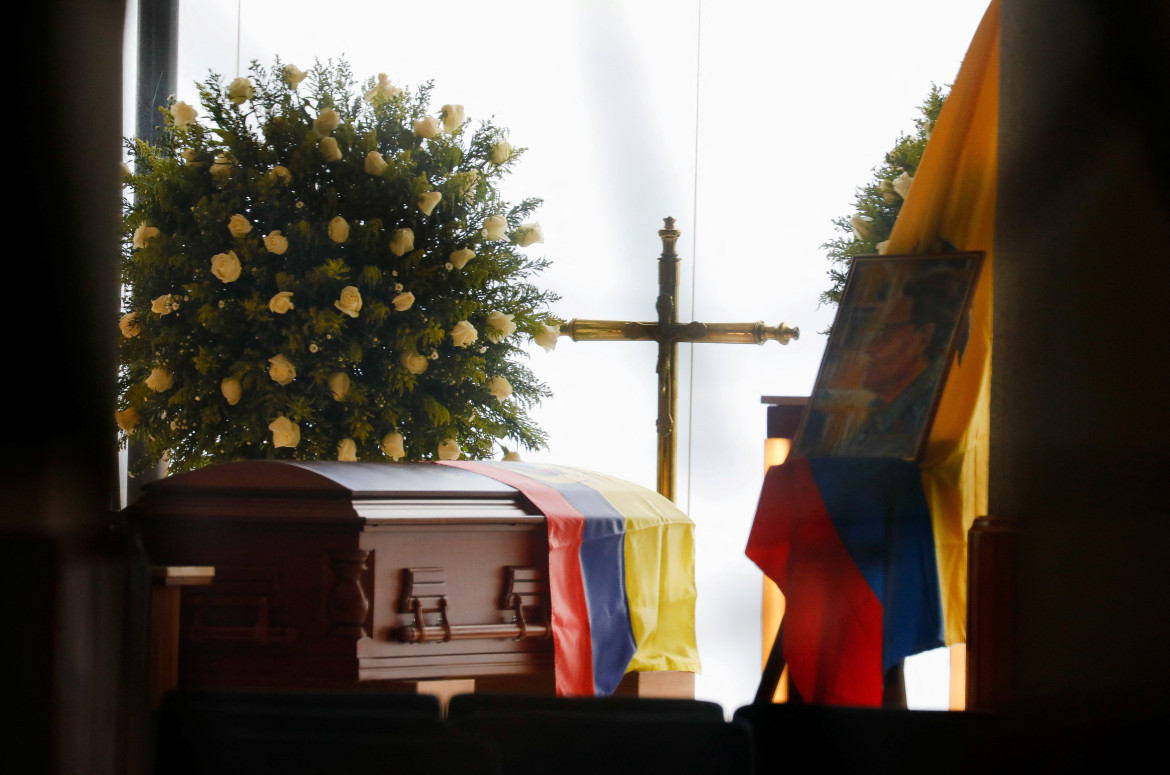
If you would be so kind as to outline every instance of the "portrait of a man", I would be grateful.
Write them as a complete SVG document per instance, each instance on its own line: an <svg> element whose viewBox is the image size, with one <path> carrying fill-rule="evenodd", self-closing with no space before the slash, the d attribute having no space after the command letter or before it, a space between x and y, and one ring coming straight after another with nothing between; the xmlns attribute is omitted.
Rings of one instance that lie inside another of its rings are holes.
<svg viewBox="0 0 1170 775"><path fill-rule="evenodd" d="M912 459L919 455L950 361L961 356L970 297L981 262L981 254L956 254L936 257L903 256L899 257L868 256L855 259L820 371L809 409L795 446L797 455L897 458Z"/></svg>

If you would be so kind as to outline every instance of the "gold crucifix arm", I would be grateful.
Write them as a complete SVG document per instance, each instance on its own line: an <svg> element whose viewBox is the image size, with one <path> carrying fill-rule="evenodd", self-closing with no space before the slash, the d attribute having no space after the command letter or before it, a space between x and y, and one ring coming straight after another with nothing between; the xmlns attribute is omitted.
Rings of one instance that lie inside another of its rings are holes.
<svg viewBox="0 0 1170 775"><path fill-rule="evenodd" d="M776 341L786 345L791 339L799 339L799 328L784 323L769 327L762 322L705 324L700 322L662 326L658 323L578 319L574 318L560 327L560 335L568 337L575 341L600 341L643 340L710 343L763 344L768 341ZM663 328L667 331L665 336L659 335Z"/></svg>
<svg viewBox="0 0 1170 775"><path fill-rule="evenodd" d="M659 260L659 295L655 305L660 319L656 322L614 321L574 318L560 327L560 335L576 341L628 341L649 340L658 342L658 418L657 422L658 450L657 484L659 493L674 501L675 495L675 420L677 405L677 351L679 342L730 343L761 345L772 339L786 345L790 340L799 338L799 329L784 323L770 328L761 322L708 324L699 322L679 323L677 314L678 274L679 259L674 249L680 232L674 228L674 218L665 218L665 228L658 232L664 248Z"/></svg>

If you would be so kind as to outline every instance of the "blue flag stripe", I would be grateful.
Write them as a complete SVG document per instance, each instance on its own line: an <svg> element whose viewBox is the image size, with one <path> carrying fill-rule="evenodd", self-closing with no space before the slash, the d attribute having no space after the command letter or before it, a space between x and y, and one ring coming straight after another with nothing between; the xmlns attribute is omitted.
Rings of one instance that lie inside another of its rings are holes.
<svg viewBox="0 0 1170 775"><path fill-rule="evenodd" d="M810 470L838 536L883 607L883 669L889 668L909 655L943 645L941 598L931 519L918 466L911 461L870 458L819 458L808 460Z"/></svg>
<svg viewBox="0 0 1170 775"><path fill-rule="evenodd" d="M624 552L625 520L601 494L587 485L576 483L555 484L569 504L586 516L580 552L581 568L586 595L593 646L594 683L597 693L608 695L615 690L636 650L625 587L625 569Z"/></svg>

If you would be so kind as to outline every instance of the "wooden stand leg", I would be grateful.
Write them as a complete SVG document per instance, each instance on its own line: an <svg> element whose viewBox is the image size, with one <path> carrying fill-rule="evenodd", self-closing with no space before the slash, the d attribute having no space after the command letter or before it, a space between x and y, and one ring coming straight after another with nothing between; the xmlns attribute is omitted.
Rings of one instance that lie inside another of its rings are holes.
<svg viewBox="0 0 1170 775"><path fill-rule="evenodd" d="M888 670L884 675L882 707L886 708L903 709L907 708L904 672L904 662L899 662Z"/></svg>
<svg viewBox="0 0 1170 775"><path fill-rule="evenodd" d="M977 518L969 532L968 553L969 578L966 677L966 706L972 710L991 711L1002 710L1011 706L1017 690L1014 670L1017 626L1016 616L1017 596L1020 586L1017 574L1022 550L1023 534L1018 522L1011 518L984 516Z"/></svg>
<svg viewBox="0 0 1170 775"><path fill-rule="evenodd" d="M783 621L782 621L765 665L753 704L758 705L772 704L776 695L778 687L785 674L786 663L783 654L782 645L783 637ZM787 687L787 702L792 703L799 703L803 701L795 687L790 681Z"/></svg>
<svg viewBox="0 0 1170 775"><path fill-rule="evenodd" d="M163 694L177 687L179 638L180 588L168 586L153 586L151 590L150 635L150 662L149 687L151 707L158 708Z"/></svg>
<svg viewBox="0 0 1170 775"><path fill-rule="evenodd" d="M151 605L149 667L149 694L152 707L157 709L164 694L177 687L180 632L180 587L188 585L203 585L212 583L214 579L214 567L203 567L158 566L151 568Z"/></svg>
<svg viewBox="0 0 1170 775"><path fill-rule="evenodd" d="M407 691L412 693L433 695L439 699L442 713L445 716L451 698L459 694L471 694L475 692L476 682L475 679L443 679L395 682Z"/></svg>
<svg viewBox="0 0 1170 775"><path fill-rule="evenodd" d="M694 673L679 671L646 671L626 674L614 693L614 696L630 696L650 698L694 699Z"/></svg>

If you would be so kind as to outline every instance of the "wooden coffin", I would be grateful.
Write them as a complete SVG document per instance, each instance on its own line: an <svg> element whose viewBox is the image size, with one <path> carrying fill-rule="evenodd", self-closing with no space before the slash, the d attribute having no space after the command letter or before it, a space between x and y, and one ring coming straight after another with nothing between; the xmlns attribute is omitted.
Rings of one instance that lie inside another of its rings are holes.
<svg viewBox="0 0 1170 775"><path fill-rule="evenodd" d="M178 685L184 687L261 687L350 688L375 682L490 676L547 676L551 687L553 646L548 627L547 538L544 518L514 488L468 471L440 465L256 461L217 465L154 482L128 511L153 566L213 566L214 583L180 588Z"/></svg>

